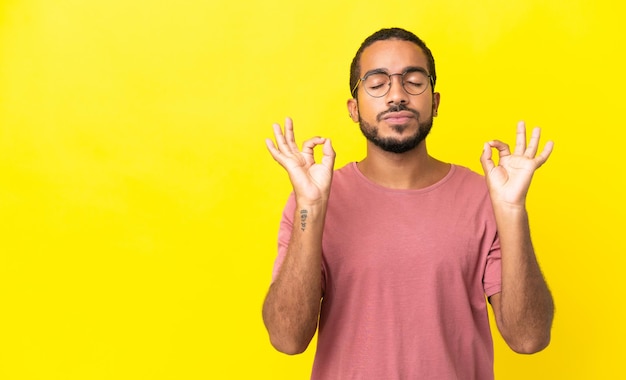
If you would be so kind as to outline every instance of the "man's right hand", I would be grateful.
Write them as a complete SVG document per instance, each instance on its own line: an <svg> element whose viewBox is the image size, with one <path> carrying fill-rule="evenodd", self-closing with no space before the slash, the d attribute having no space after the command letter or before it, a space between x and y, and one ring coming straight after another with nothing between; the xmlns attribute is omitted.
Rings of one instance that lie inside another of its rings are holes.
<svg viewBox="0 0 626 380"><path fill-rule="evenodd" d="M273 158L288 172L296 196L296 207L290 239L281 265L271 285L263 305L263 319L273 345L278 351L294 355L305 351L316 332L319 316L322 293L322 238L325 218L333 173L335 154L329 139L318 137L312 138L304 142L300 151L295 141L292 120L287 118L285 122L284 134L279 124L273 124L276 146L270 138L266 140L267 147ZM323 154L320 163L316 163L314 157L314 148L321 144Z"/></svg>
<svg viewBox="0 0 626 380"><path fill-rule="evenodd" d="M271 155L288 173L298 202L313 204L326 201L329 196L334 166L335 153L329 138L314 137L302 143L302 151L298 147L295 140L292 120L288 117L285 122L285 129L284 134L279 124L274 124L273 127L276 144L270 139L266 139L266 145ZM314 157L314 148L318 145L322 145L323 156L320 163L316 163Z"/></svg>

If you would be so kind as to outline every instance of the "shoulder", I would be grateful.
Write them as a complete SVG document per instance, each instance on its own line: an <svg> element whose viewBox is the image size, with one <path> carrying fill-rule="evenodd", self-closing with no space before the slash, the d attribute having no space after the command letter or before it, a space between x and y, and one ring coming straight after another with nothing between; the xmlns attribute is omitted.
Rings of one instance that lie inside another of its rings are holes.
<svg viewBox="0 0 626 380"><path fill-rule="evenodd" d="M336 190L336 188L344 186L358 181L359 177L359 173L356 167L356 162L351 162L340 168L335 170L333 174L332 186L332 190Z"/></svg>
<svg viewBox="0 0 626 380"><path fill-rule="evenodd" d="M452 179L458 182L462 183L466 186L476 186L481 187L486 189L486 184L484 176L464 166L453 164L452 167Z"/></svg>
<svg viewBox="0 0 626 380"><path fill-rule="evenodd" d="M355 175L357 171L356 168L356 162L350 162L335 170L333 175L336 176L343 177L347 177Z"/></svg>
<svg viewBox="0 0 626 380"><path fill-rule="evenodd" d="M466 167L458 165L453 165L451 171L452 171L449 182L451 189L457 196L467 200L477 201L482 203L489 200L489 193L486 181L484 176Z"/></svg>

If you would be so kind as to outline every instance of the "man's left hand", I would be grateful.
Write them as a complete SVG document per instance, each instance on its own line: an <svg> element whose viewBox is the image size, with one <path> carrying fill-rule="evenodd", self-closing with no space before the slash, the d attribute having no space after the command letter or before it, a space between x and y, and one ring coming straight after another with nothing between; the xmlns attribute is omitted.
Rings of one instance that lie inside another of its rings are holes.
<svg viewBox="0 0 626 380"><path fill-rule="evenodd" d="M534 172L548 160L554 145L552 141L548 141L539 155L537 155L541 131L538 127L534 128L530 139L527 145L526 136L526 127L524 122L520 121L517 126L516 144L513 153L509 150L509 145L498 140L493 140L486 143L480 160L485 174L492 201L496 203L502 202L506 205L517 207L524 207L526 197ZM492 148L498 149L499 159L497 165L492 158Z"/></svg>

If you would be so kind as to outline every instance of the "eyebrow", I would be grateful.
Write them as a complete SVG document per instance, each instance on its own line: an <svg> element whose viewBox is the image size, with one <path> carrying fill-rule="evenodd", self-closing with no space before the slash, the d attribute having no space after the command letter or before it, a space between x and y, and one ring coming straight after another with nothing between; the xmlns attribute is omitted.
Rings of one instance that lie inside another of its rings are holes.
<svg viewBox="0 0 626 380"><path fill-rule="evenodd" d="M409 66L404 68L404 69L401 73L413 72L416 71L421 72L428 76L429 75L428 71L424 68L419 66ZM365 78L370 75L375 74L382 73L389 74L389 71L383 68L378 68L367 71L363 77L361 78Z"/></svg>

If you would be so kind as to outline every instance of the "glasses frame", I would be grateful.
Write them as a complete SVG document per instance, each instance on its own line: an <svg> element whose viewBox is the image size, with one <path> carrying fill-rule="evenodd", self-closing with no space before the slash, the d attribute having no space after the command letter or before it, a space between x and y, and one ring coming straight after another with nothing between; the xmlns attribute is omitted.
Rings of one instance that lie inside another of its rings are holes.
<svg viewBox="0 0 626 380"><path fill-rule="evenodd" d="M420 72L426 74L432 88L434 88L434 79L432 75L427 73L422 69L410 68L400 73L396 73L390 74L384 71L380 70L376 70L368 73L363 77L358 79L358 80L351 92L352 96L355 97L355 92L360 84L364 81L370 76L376 74L386 74L389 78L389 84L387 89L384 94L377 96L371 95L365 88L365 92L370 96L374 98L380 98L386 96L389 92L392 86L392 76L401 76L402 83L401 81L402 88L407 94L416 96L422 94L427 91L428 86L425 87L424 91L418 94L412 94L405 89L404 82L404 76L409 73L414 72Z"/></svg>

